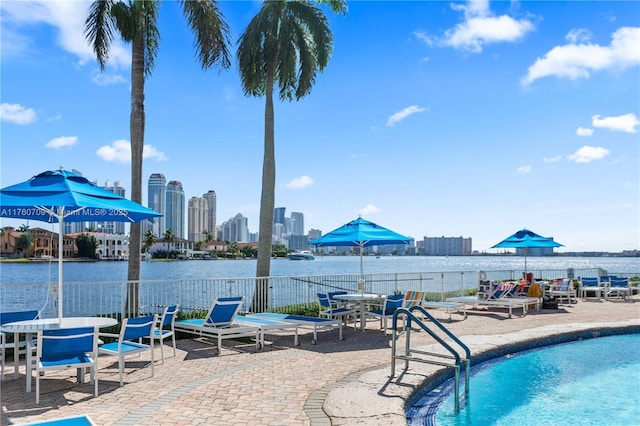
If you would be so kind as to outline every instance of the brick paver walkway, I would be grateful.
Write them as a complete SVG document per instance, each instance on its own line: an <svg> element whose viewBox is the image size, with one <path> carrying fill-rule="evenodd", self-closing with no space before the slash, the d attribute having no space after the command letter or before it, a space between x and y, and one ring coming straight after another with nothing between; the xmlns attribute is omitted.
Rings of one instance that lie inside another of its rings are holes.
<svg viewBox="0 0 640 426"><path fill-rule="evenodd" d="M318 345L311 345L311 334L301 334L301 346L292 347L292 336L269 337L270 342L263 350L256 350L253 344L225 344L222 353L218 355L215 344L195 339L179 339L177 357L165 348L166 361L159 361L160 351L156 350L155 377L151 378L148 357L134 358L127 362L124 387L119 386L117 362L115 358L101 357L99 363L99 397L93 397L91 384L74 384L74 371L47 374L41 382L41 397L39 406L35 404L35 393L25 393L24 368L18 379L13 378L12 364L7 364L5 379L1 383L1 425L19 424L85 414L99 425L309 425L332 424L401 424L403 400L388 397L385 403L353 400L351 408L339 407L340 417L334 415L330 395L347 395L353 399L360 395L357 386L366 386L375 394L384 395L389 389L388 376L390 357L390 334L385 335L379 330L378 323L372 320L364 333L348 328L344 330L345 341L338 341L336 331L320 333ZM525 317L514 316L511 320L500 310L471 310L466 321L454 314L452 323L444 323L461 339L483 336L488 341L498 341L501 336L539 329L552 325L563 325L569 328L575 324L640 322L640 296L636 295L633 303L621 301L580 301L574 305L531 313ZM411 333L414 344L429 344L432 340L424 333ZM377 383L360 379L368 375L376 378ZM343 413L351 409L357 412L351 417ZM435 312L436 317L446 319L444 312ZM390 411L396 414L389 417L383 413Z"/></svg>

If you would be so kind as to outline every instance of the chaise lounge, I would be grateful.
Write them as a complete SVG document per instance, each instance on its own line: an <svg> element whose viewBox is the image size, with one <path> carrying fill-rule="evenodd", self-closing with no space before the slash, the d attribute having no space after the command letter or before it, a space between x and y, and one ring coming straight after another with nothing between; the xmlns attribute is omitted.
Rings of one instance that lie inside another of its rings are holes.
<svg viewBox="0 0 640 426"><path fill-rule="evenodd" d="M222 341L226 339L237 339L247 337L255 338L256 344L256 348L260 349L263 345L261 329L258 325L251 325L239 323L236 317L240 309L244 302L244 297L222 297L215 300L204 319L192 319L175 321L174 328L177 331L196 335L200 337L207 337L217 339L218 354L222 349Z"/></svg>

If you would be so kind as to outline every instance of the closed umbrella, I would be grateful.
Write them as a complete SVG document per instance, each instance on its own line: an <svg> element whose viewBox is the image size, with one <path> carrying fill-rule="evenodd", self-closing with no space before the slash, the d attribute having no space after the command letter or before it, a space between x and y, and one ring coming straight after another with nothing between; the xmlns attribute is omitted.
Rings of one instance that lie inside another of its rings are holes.
<svg viewBox="0 0 640 426"><path fill-rule="evenodd" d="M562 247L563 245L554 241L552 237L543 237L525 228L519 231L493 246L490 248L522 248L524 253L524 265L525 275L527 272L527 250L530 248Z"/></svg>
<svg viewBox="0 0 640 426"><path fill-rule="evenodd" d="M363 248L371 246L395 244L408 244L412 239L402 235L360 217L310 242L313 246L344 246L359 247L360 259L360 279L361 289L364 290L363 257Z"/></svg>
<svg viewBox="0 0 640 426"><path fill-rule="evenodd" d="M12 218L32 220L59 224L58 255L58 316L62 320L63 310L63 222L101 221L138 222L145 219L161 216L161 214L98 186L79 175L70 171L60 169L41 173L24 182L0 189L0 218Z"/></svg>

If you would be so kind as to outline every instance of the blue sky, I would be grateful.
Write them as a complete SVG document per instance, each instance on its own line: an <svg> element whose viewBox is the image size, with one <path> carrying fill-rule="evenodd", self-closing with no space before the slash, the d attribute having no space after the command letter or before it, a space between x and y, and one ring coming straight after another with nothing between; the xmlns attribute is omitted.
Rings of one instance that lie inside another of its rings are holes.
<svg viewBox="0 0 640 426"><path fill-rule="evenodd" d="M328 67L318 77L311 94L297 103L276 102L276 205L305 214L305 231L314 228L327 232L359 216L414 238L446 236L473 238L473 250L485 250L523 227L564 244L558 251L617 251L640 248L639 176L640 158L640 1L537 2L353 1L346 16L328 14L334 37L334 52ZM130 94L130 46L114 41L108 69L102 74L82 34L89 3L78 1L5 1L1 2L1 186L7 186L61 165L81 171L90 181L120 181L130 195L129 130ZM219 6L232 31L234 61L230 70L203 72L196 61L193 39L177 2L163 1L160 11L161 42L155 70L146 83L146 134L143 172L144 204L148 176L156 172L183 183L186 199L215 189L218 199L218 224L240 213L248 218L250 232L258 232L263 137L264 99L243 96L235 59L235 43L261 2L223 1ZM22 222L6 220L1 225L19 226Z"/></svg>

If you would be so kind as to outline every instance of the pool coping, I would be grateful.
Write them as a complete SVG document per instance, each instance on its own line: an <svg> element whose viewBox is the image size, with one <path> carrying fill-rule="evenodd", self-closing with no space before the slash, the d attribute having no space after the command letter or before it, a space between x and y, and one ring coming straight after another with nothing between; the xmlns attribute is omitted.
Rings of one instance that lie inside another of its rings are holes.
<svg viewBox="0 0 640 426"><path fill-rule="evenodd" d="M406 409L422 390L435 388L453 376L453 371L449 368L419 363L411 363L406 371L396 365L396 377L390 378L390 363L351 373L341 381L316 391L310 396L309 401L322 402L323 415L319 415L317 404L306 404L305 408L313 425L329 424L336 425L370 425L407 424ZM502 334L457 336L471 349L473 365L511 353L588 338L600 337L618 334L640 333L640 318L614 322L554 324ZM416 345L416 349L429 351L438 350L435 344Z"/></svg>

